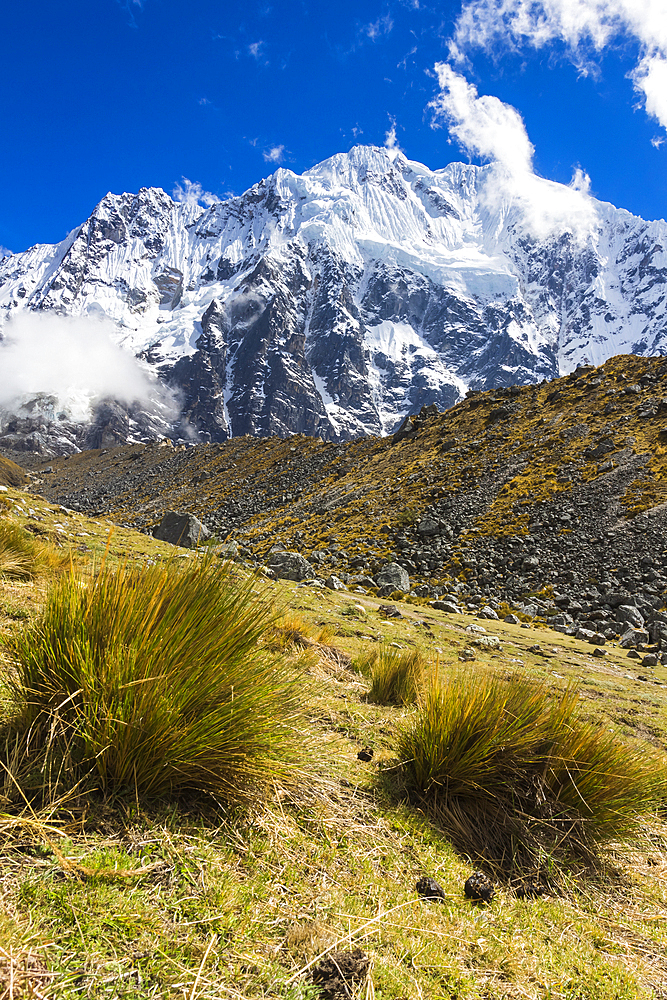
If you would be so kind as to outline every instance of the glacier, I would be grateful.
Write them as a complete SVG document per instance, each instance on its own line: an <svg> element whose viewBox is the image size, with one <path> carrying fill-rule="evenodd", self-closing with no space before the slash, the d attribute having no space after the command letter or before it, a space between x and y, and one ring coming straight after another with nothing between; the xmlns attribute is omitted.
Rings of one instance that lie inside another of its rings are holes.
<svg viewBox="0 0 667 1000"><path fill-rule="evenodd" d="M283 167L242 194L206 207L178 202L156 187L103 198L87 220L58 245L42 245L0 259L0 337L6 337L13 319L25 312L74 317L106 325L116 343L178 396L180 415L172 417L144 400L99 399L85 421L45 383L41 391L49 406L23 400L21 413L0 411L0 445L57 451L163 435L218 442L232 435L311 434L331 441L392 432L406 415L431 402L447 409L469 390L530 383L568 373L582 363L598 364L617 353L664 354L666 345L667 228L663 220L648 222L593 198L586 229L563 220L547 235L534 233L520 203L498 195L495 165L451 164L433 171L396 150L358 145L298 175ZM560 186L544 181L547 200Z"/></svg>

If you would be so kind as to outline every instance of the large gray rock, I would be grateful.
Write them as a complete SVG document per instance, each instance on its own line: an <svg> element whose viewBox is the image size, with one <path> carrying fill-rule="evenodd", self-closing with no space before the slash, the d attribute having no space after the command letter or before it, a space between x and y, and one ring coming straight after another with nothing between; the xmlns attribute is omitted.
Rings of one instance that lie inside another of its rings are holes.
<svg viewBox="0 0 667 1000"><path fill-rule="evenodd" d="M620 623L627 624L634 628L641 628L644 624L644 618L640 611L635 607L627 605L619 605L616 610L616 620Z"/></svg>
<svg viewBox="0 0 667 1000"><path fill-rule="evenodd" d="M211 537L211 533L207 527L192 514L168 511L153 532L154 537L171 544L189 548L195 548Z"/></svg>
<svg viewBox="0 0 667 1000"><path fill-rule="evenodd" d="M619 641L619 645L624 649L632 648L640 644L648 643L649 639L649 635L648 632L642 629L630 629L622 635Z"/></svg>
<svg viewBox="0 0 667 1000"><path fill-rule="evenodd" d="M374 579L366 575L361 574L359 575L354 575L349 578L348 583L351 585L359 586L367 588L375 587L375 583Z"/></svg>
<svg viewBox="0 0 667 1000"><path fill-rule="evenodd" d="M380 588L389 587L390 585L393 589L407 593L410 591L409 573L397 563L393 562L382 568L378 573L375 579L376 585Z"/></svg>
<svg viewBox="0 0 667 1000"><path fill-rule="evenodd" d="M279 551L270 553L267 565L277 578L298 581L314 579L315 573L310 563L299 553L291 551Z"/></svg>
<svg viewBox="0 0 667 1000"><path fill-rule="evenodd" d="M444 600L436 600L431 602L430 606L435 610L440 610L452 614L461 614L461 608L452 601Z"/></svg>

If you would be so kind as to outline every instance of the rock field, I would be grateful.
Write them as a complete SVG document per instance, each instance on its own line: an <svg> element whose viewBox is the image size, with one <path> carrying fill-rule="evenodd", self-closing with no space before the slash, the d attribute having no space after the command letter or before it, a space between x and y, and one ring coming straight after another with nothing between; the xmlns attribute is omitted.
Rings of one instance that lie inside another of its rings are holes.
<svg viewBox="0 0 667 1000"><path fill-rule="evenodd" d="M603 654L606 641L616 640L650 663L667 652L667 520L667 360L620 356L597 368L587 367L553 382L474 393L445 413L426 406L390 438L363 438L339 445L296 434L286 439L239 437L218 445L174 446L169 443L102 449L46 461L37 455L6 453L26 469L35 489L52 502L152 532L169 511L193 514L213 533L212 545L225 541L224 554L274 576L303 581L304 585L373 592L384 598L396 592L440 603L443 610L477 609L481 618L514 614L518 619L543 618L558 630L591 642Z"/></svg>

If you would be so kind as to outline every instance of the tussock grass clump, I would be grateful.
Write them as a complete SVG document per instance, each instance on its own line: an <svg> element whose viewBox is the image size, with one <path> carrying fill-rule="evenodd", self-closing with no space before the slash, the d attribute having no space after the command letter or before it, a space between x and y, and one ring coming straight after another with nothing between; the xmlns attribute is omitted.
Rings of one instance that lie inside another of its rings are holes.
<svg viewBox="0 0 667 1000"><path fill-rule="evenodd" d="M295 725L304 681L283 658L271 654L261 642L272 611L255 591L253 579L243 581L237 571L208 560L136 569L104 569L86 584L69 574L53 587L40 621L9 642L16 669L8 678L15 708L6 736L12 773L26 794L51 800L73 788L130 794L134 797L158 797L185 791L208 791L231 802L243 802L274 782L292 784L305 757Z"/></svg>
<svg viewBox="0 0 667 1000"><path fill-rule="evenodd" d="M51 545L37 540L21 527L4 521L0 521L0 577L4 576L21 580L32 579L40 574L61 568L69 561L69 557L64 555Z"/></svg>
<svg viewBox="0 0 667 1000"><path fill-rule="evenodd" d="M317 645L325 645L330 644L333 634L331 627L325 624L318 627L314 627L305 622L300 616L292 613L284 613L271 627L267 640L270 646L276 650L284 651L293 648L307 649Z"/></svg>
<svg viewBox="0 0 667 1000"><path fill-rule="evenodd" d="M402 705L415 704L426 679L427 664L419 650L401 650L385 644L366 650L355 662L356 669L370 680L371 687L367 695L368 701L385 705Z"/></svg>
<svg viewBox="0 0 667 1000"><path fill-rule="evenodd" d="M664 760L658 760L645 745L621 743L611 731L583 722L578 715L575 689L551 698L544 686L518 674L510 678L481 674L453 676L444 681L434 677L421 695L417 713L399 732L396 745L409 798L420 803L447 831L459 849L488 858L507 868L529 866L548 857L580 857L591 863L600 844L634 832L639 814L654 806L667 790L667 772Z"/></svg>

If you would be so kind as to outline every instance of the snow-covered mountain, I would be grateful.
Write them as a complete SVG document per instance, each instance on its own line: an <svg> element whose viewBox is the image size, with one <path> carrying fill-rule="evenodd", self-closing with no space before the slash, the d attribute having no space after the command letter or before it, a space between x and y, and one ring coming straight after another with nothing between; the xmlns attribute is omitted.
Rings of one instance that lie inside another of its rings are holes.
<svg viewBox="0 0 667 1000"><path fill-rule="evenodd" d="M406 414L432 401L445 409L469 389L536 381L566 373L584 361L596 364L617 353L667 354L665 296L667 269L667 224L644 221L608 204L594 202L594 222L583 236L566 225L539 240L529 232L518 205L494 194L494 165L479 167L454 163L436 172L387 149L359 146L298 175L282 168L238 197L205 208L176 202L160 189L104 197L88 220L57 246L40 245L0 261L0 323L25 310L110 320L116 341L181 393L183 419L200 438L302 432L332 439L390 432ZM5 417L4 432L16 445L37 419L24 399L23 422ZM157 433L155 422L132 419L109 433L109 440ZM91 439L70 434L73 447ZM42 407L40 431L49 438Z"/></svg>

